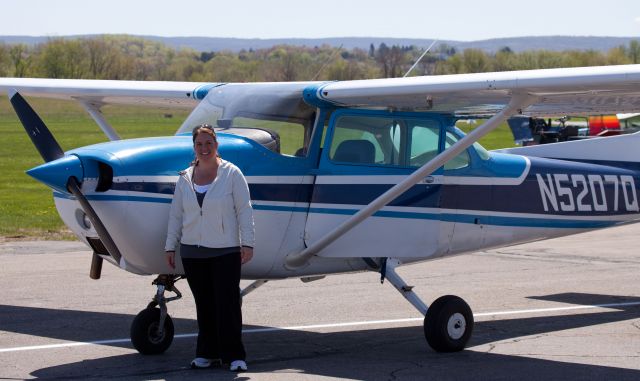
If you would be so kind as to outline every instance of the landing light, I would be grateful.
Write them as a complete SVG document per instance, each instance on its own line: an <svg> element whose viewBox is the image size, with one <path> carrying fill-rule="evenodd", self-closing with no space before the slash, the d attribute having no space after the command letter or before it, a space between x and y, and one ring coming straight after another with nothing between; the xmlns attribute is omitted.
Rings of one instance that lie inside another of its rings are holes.
<svg viewBox="0 0 640 381"><path fill-rule="evenodd" d="M86 230L89 230L93 227L89 218L81 209L77 209L75 214L78 223L82 228Z"/></svg>

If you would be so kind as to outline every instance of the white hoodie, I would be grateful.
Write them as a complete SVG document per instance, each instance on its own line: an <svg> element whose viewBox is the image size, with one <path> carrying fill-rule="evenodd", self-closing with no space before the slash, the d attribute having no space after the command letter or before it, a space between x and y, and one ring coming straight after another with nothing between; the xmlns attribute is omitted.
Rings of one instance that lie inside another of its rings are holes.
<svg viewBox="0 0 640 381"><path fill-rule="evenodd" d="M209 187L201 208L198 202L192 182L193 166L181 172L175 190L171 205L165 250L172 251L177 249L178 242L185 244L216 248L247 246L254 247L254 228L253 215L247 182L239 168L227 161L221 160L216 177Z"/></svg>

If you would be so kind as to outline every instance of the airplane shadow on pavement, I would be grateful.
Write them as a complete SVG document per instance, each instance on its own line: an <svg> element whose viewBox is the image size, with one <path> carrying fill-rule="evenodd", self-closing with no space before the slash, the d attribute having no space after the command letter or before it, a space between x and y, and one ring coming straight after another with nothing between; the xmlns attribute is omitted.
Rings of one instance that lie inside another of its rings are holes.
<svg viewBox="0 0 640 381"><path fill-rule="evenodd" d="M608 366L575 363L527 357L523 355L509 355L475 351L473 347L484 344L571 329L636 319L640 316L640 305L615 307L611 310L558 316L542 316L477 322L469 345L472 349L457 353L443 354L432 351L425 342L421 326L321 333L305 331L278 331L248 334L244 336L251 373L237 375L221 369L195 370L188 369L195 345L195 337L176 339L165 354L157 356L145 356L135 353L88 360L34 370L29 376L46 379L91 379L106 378L140 380L163 378L168 380L195 379L253 379L267 373L274 379L317 376L370 380L428 379L446 380L483 379L500 380L608 379L617 380L640 380L640 371ZM124 336L133 317L129 315L0 305L0 330L72 341L92 341ZM530 298L588 305L640 301L636 298L618 296L583 294L558 294ZM195 321L188 319L174 319L177 334L196 331ZM117 343L108 345L130 348L130 343ZM247 329L262 328L248 325ZM538 353L543 349L531 350Z"/></svg>

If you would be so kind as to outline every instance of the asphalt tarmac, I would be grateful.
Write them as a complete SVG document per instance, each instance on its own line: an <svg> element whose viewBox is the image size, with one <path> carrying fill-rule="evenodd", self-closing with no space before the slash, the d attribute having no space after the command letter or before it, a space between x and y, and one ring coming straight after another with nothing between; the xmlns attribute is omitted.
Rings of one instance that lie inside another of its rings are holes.
<svg viewBox="0 0 640 381"><path fill-rule="evenodd" d="M83 379L172 380L192 379L241 380L317 380L340 379L367 380L568 380L640 380L640 257L638 248L640 225L629 226L428 262L399 269L401 275L427 303L444 294L455 294L465 299L474 311L476 322L473 336L466 351L444 355L431 350L424 340L421 316L387 283L381 285L376 272L333 276L307 284L296 280L271 281L244 299L245 342L251 371L237 375L222 369L192 370L187 367L194 354L196 325L193 300L184 280L176 284L185 297L168 305L174 321L177 338L164 355L142 356L133 349L128 339L130 322L154 295L153 278L133 275L105 264L101 281L89 279L90 251L76 242L0 242L0 379Z"/></svg>

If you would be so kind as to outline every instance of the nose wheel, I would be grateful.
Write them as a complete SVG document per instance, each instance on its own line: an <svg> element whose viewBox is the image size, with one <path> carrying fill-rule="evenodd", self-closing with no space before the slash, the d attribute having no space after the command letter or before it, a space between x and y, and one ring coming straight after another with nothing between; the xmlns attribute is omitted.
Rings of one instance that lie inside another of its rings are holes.
<svg viewBox="0 0 640 381"><path fill-rule="evenodd" d="M171 345L174 335L174 326L171 318L167 312L167 302L179 299L183 296L175 286L175 282L182 278L180 276L168 275L160 275L152 283L157 286L157 292L153 299L146 308L138 313L132 322L130 331L131 341L135 349L142 354L151 355L164 353ZM165 298L165 291L175 292L176 296Z"/></svg>
<svg viewBox="0 0 640 381"><path fill-rule="evenodd" d="M160 354L165 352L171 345L174 335L174 326L171 317L167 314L162 325L160 324L161 312L159 308L146 308L136 315L131 325L131 340L134 347L142 354Z"/></svg>

